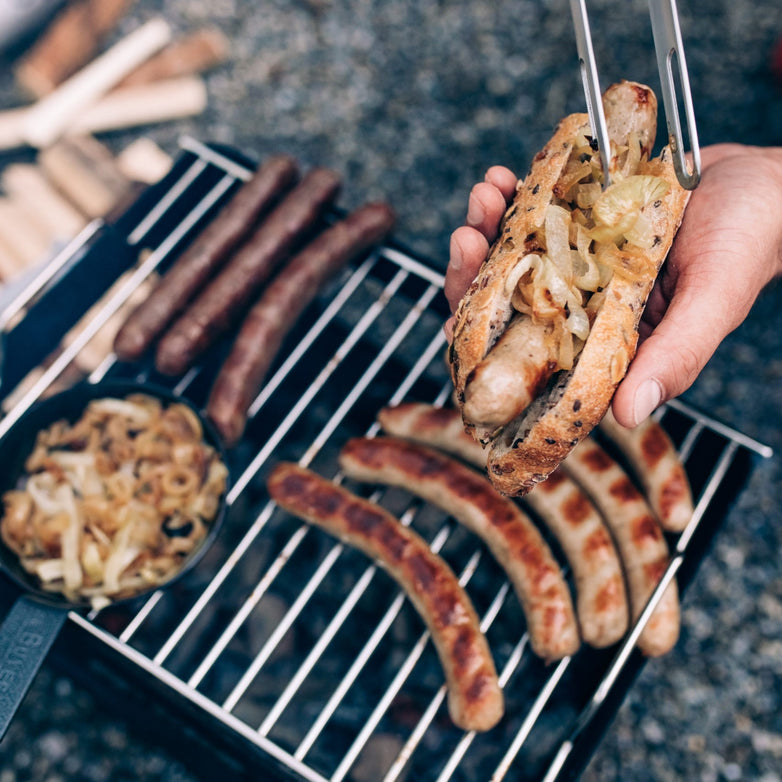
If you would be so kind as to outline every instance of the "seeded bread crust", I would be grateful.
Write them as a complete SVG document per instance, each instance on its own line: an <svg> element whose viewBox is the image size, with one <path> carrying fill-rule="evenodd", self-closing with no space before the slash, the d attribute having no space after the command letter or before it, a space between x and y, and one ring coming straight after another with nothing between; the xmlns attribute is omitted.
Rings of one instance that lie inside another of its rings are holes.
<svg viewBox="0 0 782 782"><path fill-rule="evenodd" d="M644 210L659 240L648 252L648 273L640 280L631 281L616 273L606 289L606 298L595 319L590 334L573 370L516 420L507 425L491 445L488 460L488 473L496 488L505 494L516 495L525 494L546 477L600 421L607 411L616 388L624 376L637 348L639 322L657 274L666 257L682 219L689 193L679 186L672 164L670 150L666 147L659 158L644 164L639 172L661 177L671 186L665 196Z"/></svg>

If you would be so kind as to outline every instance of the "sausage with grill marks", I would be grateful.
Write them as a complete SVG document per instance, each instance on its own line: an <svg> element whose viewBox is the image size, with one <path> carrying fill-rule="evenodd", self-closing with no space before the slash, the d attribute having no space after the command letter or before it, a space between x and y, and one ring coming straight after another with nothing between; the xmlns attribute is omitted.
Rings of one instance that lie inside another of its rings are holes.
<svg viewBox="0 0 782 782"><path fill-rule="evenodd" d="M357 496L312 472L293 464L281 463L272 472L268 480L269 494L282 508L354 546L378 562L401 586L427 625L445 673L447 683L449 712L455 724L465 730L487 731L501 719L504 710L503 697L490 651L472 603L447 564L431 550L423 539L380 506Z"/></svg>
<svg viewBox="0 0 782 782"><path fill-rule="evenodd" d="M669 552L662 530L649 505L619 465L593 439L587 439L578 445L563 463L563 469L577 481L599 509L611 529L624 566L629 591L632 619L637 619L669 565ZM680 610L677 584L673 579L666 588L639 638L638 646L648 656L659 656L671 650L678 639L680 620Z"/></svg>
<svg viewBox="0 0 782 782"><path fill-rule="evenodd" d="M508 575L524 610L532 649L545 660L560 659L577 651L580 639L568 586L554 557L538 529L514 502L498 494L483 476L438 451L399 438L379 437L375 438L355 438L348 441L340 452L339 463L346 474L358 480L402 487L444 510L481 538Z"/></svg>
<svg viewBox="0 0 782 782"><path fill-rule="evenodd" d="M599 427L623 453L641 484L647 497L663 529L673 532L681 532L693 516L693 502L687 474L672 442L662 426L650 417L633 429L627 429L618 423L609 409Z"/></svg>
<svg viewBox="0 0 782 782"><path fill-rule="evenodd" d="M579 486L560 470L556 470L532 492L526 495L522 504L530 507L556 538L572 570L576 588L576 608L582 639L591 646L601 648L613 644L623 636L628 626L629 606L621 563L611 536L601 515ZM485 468L486 452L463 428L458 410L414 402L381 409L377 419L385 432L446 451L479 468Z"/></svg>
<svg viewBox="0 0 782 782"><path fill-rule="evenodd" d="M209 398L207 412L229 446L237 442L245 427L247 411L286 335L326 281L344 265L383 239L394 226L394 213L388 205L379 202L368 204L356 210L320 234L298 253L268 287L246 317L232 348L217 377Z"/></svg>
<svg viewBox="0 0 782 782"><path fill-rule="evenodd" d="M202 352L233 325L275 269L314 229L319 217L336 196L340 186L339 176L331 170L319 168L309 172L302 180L264 220L236 254L174 323L158 344L155 362L157 370L166 375L178 375L187 370Z"/></svg>
<svg viewBox="0 0 782 782"><path fill-rule="evenodd" d="M248 236L260 216L283 194L292 187L298 177L298 169L295 159L281 155L269 158L236 193L168 271L148 298L130 314L114 339L114 350L119 359L125 361L138 360L175 317L181 314L190 300L227 259L232 251Z"/></svg>

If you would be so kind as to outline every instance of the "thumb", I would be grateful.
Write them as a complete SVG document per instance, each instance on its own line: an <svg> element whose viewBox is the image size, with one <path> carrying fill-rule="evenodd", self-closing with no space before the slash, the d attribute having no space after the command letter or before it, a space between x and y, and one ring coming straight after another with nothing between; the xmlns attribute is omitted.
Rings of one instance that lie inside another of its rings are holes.
<svg viewBox="0 0 782 782"><path fill-rule="evenodd" d="M612 407L615 417L623 426L632 427L643 421L663 402L680 394L690 387L713 354L726 334L737 325L728 320L724 309L725 295L718 284L710 290L695 283L685 287L680 280L680 286L670 303L663 318L651 334L641 345L614 397Z"/></svg>

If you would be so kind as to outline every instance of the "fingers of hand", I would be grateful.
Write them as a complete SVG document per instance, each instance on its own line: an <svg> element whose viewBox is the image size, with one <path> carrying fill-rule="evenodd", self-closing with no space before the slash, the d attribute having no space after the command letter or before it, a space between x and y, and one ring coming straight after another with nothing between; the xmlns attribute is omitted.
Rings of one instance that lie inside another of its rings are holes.
<svg viewBox="0 0 782 782"><path fill-rule="evenodd" d="M496 237L501 219L507 206L506 199L498 188L487 182L480 182L473 187L469 197L466 224L480 231L490 242Z"/></svg>
<svg viewBox="0 0 782 782"><path fill-rule="evenodd" d="M450 259L445 278L444 291L452 312L456 309L459 301L476 275L488 252L489 244L485 236L476 229L464 225L452 232L450 243Z"/></svg>
<svg viewBox="0 0 782 782"><path fill-rule="evenodd" d="M499 190L506 202L509 202L516 193L517 179L514 173L509 169L503 166L493 166L487 170L484 181L494 186Z"/></svg>

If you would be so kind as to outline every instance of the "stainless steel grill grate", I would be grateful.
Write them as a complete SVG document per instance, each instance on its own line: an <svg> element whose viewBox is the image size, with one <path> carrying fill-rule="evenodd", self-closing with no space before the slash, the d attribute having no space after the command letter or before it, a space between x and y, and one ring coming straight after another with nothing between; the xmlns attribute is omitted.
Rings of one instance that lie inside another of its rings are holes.
<svg viewBox="0 0 782 782"><path fill-rule="evenodd" d="M191 578L127 611L107 610L98 615L70 614L71 622L139 674L166 700L188 704L215 733L227 735L252 764L266 760L292 778L318 780L568 779L578 772L643 661L633 647L645 619L672 577L686 585L729 502L739 492L754 457L771 455L767 448L676 401L659 412L687 466L697 501L694 520L672 544L674 558L644 614L621 648L600 652L588 649L547 668L529 652L522 613L497 566L470 535L433 509L391 489L371 496L423 533L454 567L477 606L505 688L507 715L499 727L485 735L456 731L445 716L443 676L423 625L385 574L360 555L281 513L268 501L263 484L268 469L279 459L295 460L337 480L335 454L349 436L375 431L374 415L381 406L408 398L443 403L450 386L444 360L442 275L397 247L385 246L333 283L306 314L253 406L248 434L230 456L233 483L225 532ZM46 298L74 290L68 269L116 261L115 278L143 247L151 250L78 338L55 361L0 422L0 436L60 375L151 271L160 268L250 170L241 156L185 139L183 155L169 178L146 194L113 226L94 225L21 292L0 317L7 338L3 377L20 376L30 367L14 368L13 333L25 320L40 319ZM206 362L175 383L177 392L203 403L221 347ZM162 381L148 365L121 365L111 356L89 377L132 376Z"/></svg>

